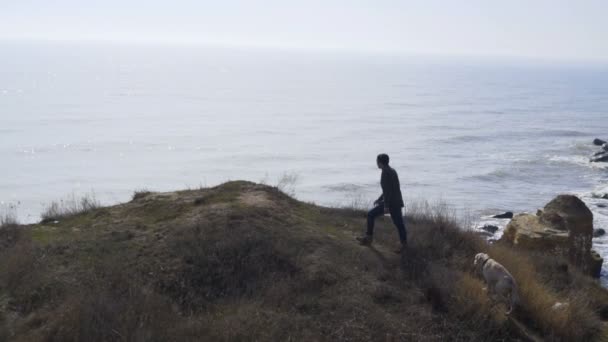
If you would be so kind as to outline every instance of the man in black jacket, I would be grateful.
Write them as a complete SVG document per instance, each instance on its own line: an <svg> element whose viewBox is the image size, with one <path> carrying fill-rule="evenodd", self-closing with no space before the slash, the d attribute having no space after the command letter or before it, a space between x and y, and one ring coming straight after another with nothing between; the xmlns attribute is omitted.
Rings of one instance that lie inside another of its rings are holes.
<svg viewBox="0 0 608 342"><path fill-rule="evenodd" d="M371 245L373 238L373 234L375 218L384 214L390 213L393 222L397 228L401 244L401 248L394 252L399 253L407 246L407 237L402 212L404 206L397 172L389 166L389 156L385 154L381 154L377 156L377 166L382 170L381 179L382 194L374 203L375 207L368 212L367 221L367 231L365 235L356 239L363 245Z"/></svg>

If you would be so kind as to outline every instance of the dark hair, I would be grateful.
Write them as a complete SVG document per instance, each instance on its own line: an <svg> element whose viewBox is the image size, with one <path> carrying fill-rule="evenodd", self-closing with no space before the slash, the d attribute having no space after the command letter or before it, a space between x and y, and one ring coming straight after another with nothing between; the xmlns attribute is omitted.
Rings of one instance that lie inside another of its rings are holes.
<svg viewBox="0 0 608 342"><path fill-rule="evenodd" d="M379 154L377 157L377 161L384 165L388 165L389 163L389 157L388 155L383 153L384 154Z"/></svg>

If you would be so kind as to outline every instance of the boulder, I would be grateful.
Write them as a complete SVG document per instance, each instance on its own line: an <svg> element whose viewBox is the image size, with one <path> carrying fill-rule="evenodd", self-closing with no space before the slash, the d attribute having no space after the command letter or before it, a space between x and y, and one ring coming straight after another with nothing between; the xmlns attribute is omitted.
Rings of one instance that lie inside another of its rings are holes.
<svg viewBox="0 0 608 342"><path fill-rule="evenodd" d="M511 212L505 212L505 213L493 216L493 218L505 219L509 219L513 218L513 213Z"/></svg>
<svg viewBox="0 0 608 342"><path fill-rule="evenodd" d="M608 152L603 152L603 153L595 155L594 156L590 158L590 162L608 162Z"/></svg>
<svg viewBox="0 0 608 342"><path fill-rule="evenodd" d="M602 145L602 147L604 151L608 151L608 143L606 143Z"/></svg>
<svg viewBox="0 0 608 342"><path fill-rule="evenodd" d="M500 240L508 242L514 246L529 249L539 249L544 251L560 253L567 249L568 241L568 232L563 230L548 226L542 222L539 216L528 214L517 214L507 226Z"/></svg>
<svg viewBox="0 0 608 342"><path fill-rule="evenodd" d="M592 157L596 157L602 155L606 153L606 151L605 151L601 150L603 151L599 151L595 153L594 153Z"/></svg>
<svg viewBox="0 0 608 342"><path fill-rule="evenodd" d="M568 258L571 263L581 269L584 273L594 275L598 274L596 268L601 257L592 255L591 251L593 232L593 215L587 206L578 197L571 195L560 195L548 203L543 210L539 210L536 215L526 214L516 215L507 226L500 240L521 248L531 249L564 256Z"/></svg>
<svg viewBox="0 0 608 342"><path fill-rule="evenodd" d="M594 138L593 144L598 146L602 146L602 145L606 144L606 141L596 138L595 140Z"/></svg>
<svg viewBox="0 0 608 342"><path fill-rule="evenodd" d="M605 235L605 233L606 233L604 229L600 228L596 229L594 229L593 236L594 237L599 237Z"/></svg>

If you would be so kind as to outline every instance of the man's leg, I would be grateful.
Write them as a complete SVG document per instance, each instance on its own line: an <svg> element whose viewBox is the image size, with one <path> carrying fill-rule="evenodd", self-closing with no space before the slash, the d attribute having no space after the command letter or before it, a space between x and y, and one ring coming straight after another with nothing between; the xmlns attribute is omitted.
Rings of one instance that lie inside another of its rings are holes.
<svg viewBox="0 0 608 342"><path fill-rule="evenodd" d="M400 241L402 245L406 245L407 243L407 233L406 231L402 213L401 208L391 208L390 211L391 218L394 224L397 228L399 235Z"/></svg>
<svg viewBox="0 0 608 342"><path fill-rule="evenodd" d="M376 217L380 216L384 214L384 206L382 205L378 205L369 211L367 217L367 236L373 236L374 226Z"/></svg>

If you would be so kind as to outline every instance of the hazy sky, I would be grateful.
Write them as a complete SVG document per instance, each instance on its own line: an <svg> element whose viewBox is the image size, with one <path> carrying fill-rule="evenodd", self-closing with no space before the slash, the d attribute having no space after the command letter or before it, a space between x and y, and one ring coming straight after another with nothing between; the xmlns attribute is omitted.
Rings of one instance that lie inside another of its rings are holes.
<svg viewBox="0 0 608 342"><path fill-rule="evenodd" d="M608 0L422 0L418 1L376 0L307 0L303 1L189 0L158 1L154 0L105 0L101 1L69 0L0 0L0 39L102 40L217 43L221 44L357 50L368 51L479 55L524 56L564 60L585 60L608 61Z"/></svg>

